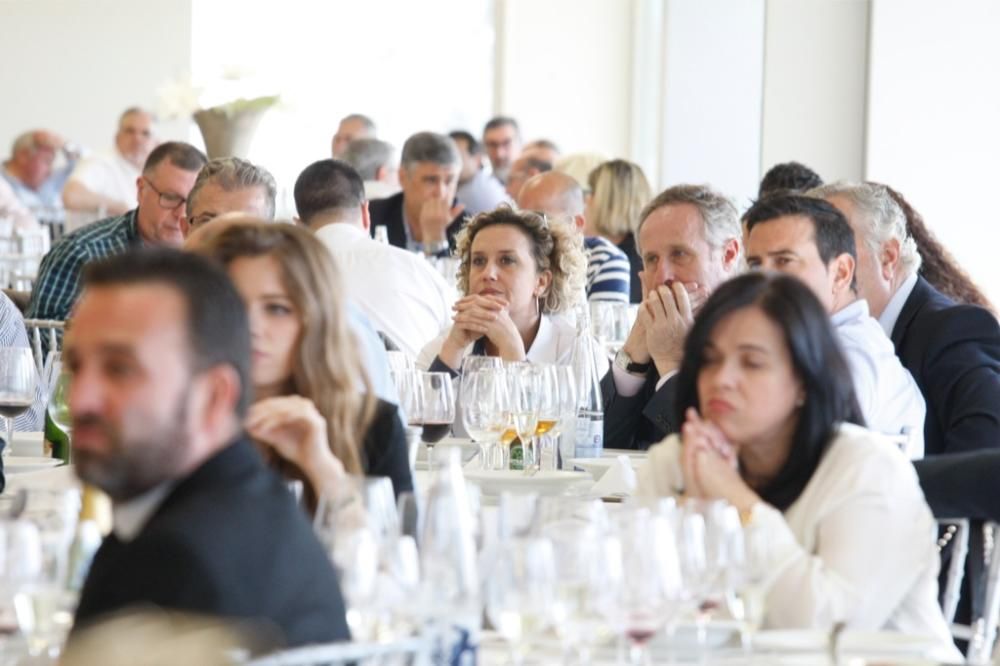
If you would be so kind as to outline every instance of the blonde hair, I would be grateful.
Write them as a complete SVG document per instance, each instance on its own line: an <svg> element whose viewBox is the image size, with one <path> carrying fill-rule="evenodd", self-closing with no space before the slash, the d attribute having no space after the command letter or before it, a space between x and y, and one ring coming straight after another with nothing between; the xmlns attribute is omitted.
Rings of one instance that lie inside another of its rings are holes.
<svg viewBox="0 0 1000 666"><path fill-rule="evenodd" d="M199 251L227 266L241 257L273 257L281 268L281 280L301 318L302 326L294 357L291 386L293 393L311 400L326 422L328 440L331 451L351 474L363 474L362 442L374 415L376 404L370 381L361 362L357 341L350 330L344 310L343 288L339 270L325 247L310 233L291 224L239 222L206 240Z"/></svg>
<svg viewBox="0 0 1000 666"><path fill-rule="evenodd" d="M652 197L652 191L642 169L636 164L624 160L616 159L601 164L590 173L588 180L591 196L588 224L602 236L617 237L636 232L640 221L640 213Z"/></svg>
<svg viewBox="0 0 1000 666"><path fill-rule="evenodd" d="M552 275L551 283L540 299L540 312L545 313L561 313L575 305L583 291L586 278L586 259L576 233L566 223L548 219L543 215L530 211L516 211L505 204L494 210L477 215L459 233L456 240L456 252L460 260L457 285L463 294L468 294L472 244L475 237L483 228L496 225L510 225L522 232L530 241L535 267L538 272L550 271Z"/></svg>

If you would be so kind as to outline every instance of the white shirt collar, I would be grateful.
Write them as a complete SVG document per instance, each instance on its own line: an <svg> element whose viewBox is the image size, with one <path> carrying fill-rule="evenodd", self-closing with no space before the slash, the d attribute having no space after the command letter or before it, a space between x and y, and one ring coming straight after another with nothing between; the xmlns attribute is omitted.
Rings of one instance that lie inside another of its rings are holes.
<svg viewBox="0 0 1000 666"><path fill-rule="evenodd" d="M165 499L174 486L174 482L167 482L159 485L143 494L124 502L118 502L113 505L113 532L118 539L123 542L129 542L136 538L143 528Z"/></svg>
<svg viewBox="0 0 1000 666"><path fill-rule="evenodd" d="M835 328L840 326L847 322L864 318L869 317L869 311L867 301L861 298L858 298L835 313L831 317L832 324Z"/></svg>
<svg viewBox="0 0 1000 666"><path fill-rule="evenodd" d="M878 318L879 322L887 336L891 338L893 330L903 307L913 290L916 284L918 276L915 270L900 286L890 299L882 313Z"/></svg>
<svg viewBox="0 0 1000 666"><path fill-rule="evenodd" d="M338 238L344 240L358 241L366 238L374 243L375 242L363 228L354 224L343 222L331 222L321 227L317 230L315 235L321 239L325 237L333 239Z"/></svg>

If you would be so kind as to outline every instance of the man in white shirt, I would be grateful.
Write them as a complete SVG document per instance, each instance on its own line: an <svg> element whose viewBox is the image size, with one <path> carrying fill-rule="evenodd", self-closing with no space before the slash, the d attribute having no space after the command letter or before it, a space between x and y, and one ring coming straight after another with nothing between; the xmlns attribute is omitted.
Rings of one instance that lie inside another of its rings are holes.
<svg viewBox="0 0 1000 666"><path fill-rule="evenodd" d="M136 184L145 161L157 143L154 132L155 119L149 112L137 107L131 107L121 114L115 139L115 149L112 153L93 155L81 161L71 174L62 192L62 199L66 210L77 213L69 217L78 223L121 215L137 206L137 191Z"/></svg>
<svg viewBox="0 0 1000 666"><path fill-rule="evenodd" d="M856 251L853 233L842 213L824 200L795 194L784 194L761 199L743 216L748 229L747 262L750 268L780 271L794 276L806 283L831 315L833 325L851 371L856 396L868 428L893 437L905 433L905 451L913 460L923 457L925 405L924 400L913 378L896 356L891 342L877 321L869 315L867 301L857 296L855 279Z"/></svg>
<svg viewBox="0 0 1000 666"><path fill-rule="evenodd" d="M727 197L705 185L676 185L660 193L642 211L636 237L644 268L639 274L645 296L628 339L601 383L605 414L604 447L618 449L645 449L679 429L681 424L674 411L677 372L682 358L684 341L694 317L711 292L740 269L742 232L736 208Z"/></svg>
<svg viewBox="0 0 1000 666"><path fill-rule="evenodd" d="M584 213L585 207L582 189L575 179L565 173L551 171L534 176L528 180L521 189L517 202L519 208L543 213L551 218L567 220L579 233L588 260L586 291L588 303L597 301L628 303L630 294L630 266L627 256L611 242L601 237L583 237L585 222Z"/></svg>
<svg viewBox="0 0 1000 666"><path fill-rule="evenodd" d="M295 183L294 196L299 218L330 249L341 271L348 295L368 316L375 326L411 358L415 359L421 348L451 324L452 307L456 300L455 292L422 256L374 240L369 236L370 220L361 177L348 164L334 160L322 160L312 164L302 172Z"/></svg>

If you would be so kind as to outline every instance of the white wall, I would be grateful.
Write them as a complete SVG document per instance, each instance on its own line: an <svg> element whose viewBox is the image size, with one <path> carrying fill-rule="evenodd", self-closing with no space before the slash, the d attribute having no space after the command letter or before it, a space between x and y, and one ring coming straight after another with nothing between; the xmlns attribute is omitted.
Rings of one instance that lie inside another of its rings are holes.
<svg viewBox="0 0 1000 666"><path fill-rule="evenodd" d="M6 156L12 140L23 131L35 128L48 128L96 150L110 149L119 114L130 105L154 106L157 88L165 81L190 69L191 33L191 0L162 0L158 2L138 2L132 0L3 0L0 4L0 85L3 101L0 110L0 155ZM161 136L186 138L186 123L162 125Z"/></svg>
<svg viewBox="0 0 1000 666"><path fill-rule="evenodd" d="M807 164L828 181L863 178L864 156L868 22L868 0L767 0L761 175L776 163L794 160ZM900 7L909 7L909 3L899 3Z"/></svg>
<svg viewBox="0 0 1000 666"><path fill-rule="evenodd" d="M761 112L761 91L764 57L764 0L667 0L664 37L665 43L663 129L660 186L682 183L709 183L743 204L756 192L759 176Z"/></svg>
<svg viewBox="0 0 1000 666"><path fill-rule="evenodd" d="M888 183L902 192L995 304L1000 303L1000 263L996 259L996 248L1000 247L1000 208L997 204L997 182L1000 177L1000 39L1000 4L992 0L958 0L944 4L935 0L912 0L906 3L873 0L867 174L870 179Z"/></svg>
<svg viewBox="0 0 1000 666"><path fill-rule="evenodd" d="M595 151L610 157L628 156L629 145L632 0L495 0L498 4L498 37L503 40L498 49L496 111L517 117L526 140L544 137L554 140L564 152Z"/></svg>

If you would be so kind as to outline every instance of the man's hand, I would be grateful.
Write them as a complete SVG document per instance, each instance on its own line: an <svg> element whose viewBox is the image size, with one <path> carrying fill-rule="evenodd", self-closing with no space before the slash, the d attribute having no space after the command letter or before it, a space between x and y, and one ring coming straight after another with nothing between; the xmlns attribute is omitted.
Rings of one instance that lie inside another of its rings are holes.
<svg viewBox="0 0 1000 666"><path fill-rule="evenodd" d="M676 371L680 365L685 337L693 322L692 307L687 288L680 281L675 281L670 285L661 285L654 291L650 292L641 309L648 309L651 315L652 323L646 329L646 346L660 376Z"/></svg>
<svg viewBox="0 0 1000 666"><path fill-rule="evenodd" d="M649 363L651 359L647 346L646 338L648 329L652 324L652 316L645 303L641 303L638 309L636 319L623 347L623 351L631 358L634 363L641 364Z"/></svg>
<svg viewBox="0 0 1000 666"><path fill-rule="evenodd" d="M436 198L432 198L424 202L421 208L419 222L422 235L421 240L424 244L443 241L447 239L446 232L448 226L465 208L464 204L457 204L451 207L448 201Z"/></svg>

